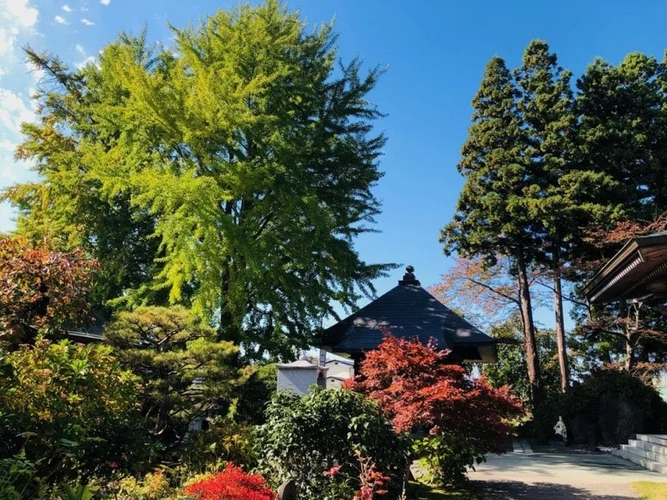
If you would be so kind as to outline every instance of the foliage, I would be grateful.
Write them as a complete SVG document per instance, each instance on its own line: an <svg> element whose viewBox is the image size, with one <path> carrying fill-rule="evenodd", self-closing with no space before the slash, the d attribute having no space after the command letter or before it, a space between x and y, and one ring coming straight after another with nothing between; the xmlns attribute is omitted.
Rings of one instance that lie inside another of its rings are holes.
<svg viewBox="0 0 667 500"><path fill-rule="evenodd" d="M53 335L63 331L63 327L85 323L88 309L86 298L89 289L91 274L96 266L80 249L69 253L51 251L44 246L33 249L24 238L0 239L0 339L14 348L21 342L34 341L38 330Z"/></svg>
<svg viewBox="0 0 667 500"><path fill-rule="evenodd" d="M512 436L512 429L507 419L520 416L522 412L519 400L511 395L507 387L494 389L483 379L472 379L468 377L464 368L448 361L449 351L438 349L433 340L426 346L416 340L410 341L387 335L377 350L367 353L361 365L361 375L348 384L351 389L361 392L378 402L391 416L394 427L400 432L420 427L426 429L435 439L424 438L428 441L420 449L428 451L427 458L437 478L444 482L457 482L463 478L466 466L473 465L475 459L489 453L503 453L506 440ZM460 458L455 468L450 465L454 456Z"/></svg>
<svg viewBox="0 0 667 500"><path fill-rule="evenodd" d="M109 120L99 112L123 101L126 96L121 86L99 79L100 72L94 64L73 73L58 57L38 53L27 46L26 56L33 66L44 72L45 76L35 95L40 122L23 124L24 141L15 152L17 158L34 162L41 181L11 186L0 196L14 204L20 214L17 221L18 233L35 243L47 238L57 248L71 251L80 247L100 263L91 292L91 304L99 313L109 313L108 300L127 296L132 289L141 289L141 298L153 302L166 300L166 295L147 288L146 283L163 267L155 258L160 256L158 239L149 237L154 233L155 219L147 210L139 210L132 206L129 193L110 193L104 190L100 180L91 169L91 152L87 145L93 143L101 150L110 151L124 126L118 116Z"/></svg>
<svg viewBox="0 0 667 500"><path fill-rule="evenodd" d="M111 353L111 347L98 345L88 346L75 345L63 340L58 343L39 341L33 346L24 346L19 350L6 355L1 359L3 375L0 379L0 434L3 447L0 453L8 458L24 448L26 458L34 463L39 476L57 479L80 477L86 478L94 474L111 472L113 465L128 469L139 466L144 458L146 438L136 406L138 380L128 371L121 368Z"/></svg>
<svg viewBox="0 0 667 500"><path fill-rule="evenodd" d="M76 488L68 484L64 484L59 488L58 493L58 497L62 500L90 500L94 497L97 492L97 488L92 488L88 485L80 485L76 487Z"/></svg>
<svg viewBox="0 0 667 500"><path fill-rule="evenodd" d="M123 500L164 500L177 498L178 494L176 488L172 487L169 480L162 469L158 469L153 472L148 473L139 479L133 476L126 476L106 484L105 487L105 493L108 497Z"/></svg>
<svg viewBox="0 0 667 500"><path fill-rule="evenodd" d="M518 314L520 310L520 298L516 281L513 273L511 260L498 255L493 266L478 256L472 259L458 258L453 266L441 276L441 281L431 288L429 291L450 307L466 317L470 321L479 326L487 328ZM530 277L531 295L535 306L544 305L544 295L534 286L540 275L535 271Z"/></svg>
<svg viewBox="0 0 667 500"><path fill-rule="evenodd" d="M308 344L322 315L335 314L335 302L352 307L361 292L373 292L372 281L392 266L366 264L353 249L353 237L369 231L380 205L371 191L382 175L377 163L386 139L373 131L373 123L383 115L366 99L382 74L377 68L363 74L360 61L338 65L334 34L330 25L311 30L276 0L269 0L258 6L242 5L230 11L221 11L190 27L174 31L174 47L147 46L145 33L138 37L124 35L101 51L99 67L91 64L73 73L54 57L27 50L31 61L50 76L54 86L37 91L41 123L24 126L25 139L17 155L34 161L42 182L9 188L5 196L21 209L21 230L37 236L54 227L68 245L84 243L109 271L107 297L114 294L133 305L144 303L164 304L156 292L167 292L169 303L190 306L216 324L226 340L246 344L248 354L260 355L264 349L287 357ZM110 251L117 242L121 250L116 254Z"/></svg>
<svg viewBox="0 0 667 500"><path fill-rule="evenodd" d="M238 386L235 389L236 402L235 411L235 419L246 423L250 425L262 425L265 421L264 413L267 405L277 389L277 372L275 364L260 365L248 365L241 370L241 374Z"/></svg>
<svg viewBox="0 0 667 500"><path fill-rule="evenodd" d="M562 402L562 415L574 440L586 444L593 444L617 445L627 441L634 433L659 433L667 431L667 405L655 389L642 383L639 379L624 371L609 369L598 369L574 385Z"/></svg>
<svg viewBox="0 0 667 500"><path fill-rule="evenodd" d="M376 495L383 495L388 492L384 487L385 483L391 480L391 478L378 471L373 461L368 457L364 457L359 450L355 450L360 466L359 482L360 488L353 498L353 500L373 500Z"/></svg>
<svg viewBox="0 0 667 500"><path fill-rule="evenodd" d="M529 389L524 351L520 341L521 337L519 320L515 317L510 317L507 321L494 325L490 331L491 336L498 339L498 359L497 363L483 364L479 366L480 372L492 386L497 388L508 386L512 394L518 397L525 404L529 403ZM551 330L540 330L536 334L539 355L542 362L542 372L544 391L546 398L560 391L560 376L558 362L558 355L555 336ZM579 366L575 364L576 375L580 375Z"/></svg>
<svg viewBox="0 0 667 500"><path fill-rule="evenodd" d="M0 500L20 500L24 498L38 497L38 492L42 486L39 479L35 475L37 470L35 464L26 458L24 448L20 452L10 457L0 459Z"/></svg>
<svg viewBox="0 0 667 500"><path fill-rule="evenodd" d="M294 479L303 497L330 499L351 497L359 487L359 466L355 454L357 450L375 464L376 470L393 479L387 488L393 491L399 490L406 464L407 452L405 439L394 432L384 413L376 403L357 393L342 389L332 390L319 389L302 398L288 392L278 393L267 408L267 422L259 428L257 446L260 472L275 486L288 479ZM325 475L325 471L329 471L337 466L336 474Z"/></svg>
<svg viewBox="0 0 667 500"><path fill-rule="evenodd" d="M211 414L229 398L234 374L231 364L239 351L230 342L217 342L215 330L200 321L192 312L180 307L165 308L159 307L141 307L132 312L121 312L115 321L105 329L106 342L115 348L120 363L140 377L143 382L140 398L143 416L153 434L167 444L180 443L185 436L190 424Z"/></svg>
<svg viewBox="0 0 667 500"><path fill-rule="evenodd" d="M578 93L576 101L577 111L581 118L580 141L583 145L582 159L589 167L609 176L615 180L614 198L624 204L629 220L649 220L667 209L664 164L666 152L664 146L667 137L664 126L667 118L664 111L667 100L667 84L666 59L661 63L651 56L638 53L630 53L616 67L599 58L587 67L585 72L577 82Z"/></svg>
<svg viewBox="0 0 667 500"><path fill-rule="evenodd" d="M216 464L232 462L248 470L254 468L257 463L256 451L254 445L253 427L233 421L229 418L223 417L208 418L208 426L205 430L189 434L184 447L180 452L179 462L187 466L189 470L203 472Z"/></svg>
<svg viewBox="0 0 667 500"><path fill-rule="evenodd" d="M532 400L537 403L541 396L541 378L536 343L528 276L528 270L536 257L535 243L536 221L528 212L526 193L536 174L529 163L521 161L526 145L526 132L517 108L519 92L513 77L502 58L494 57L487 65L480 87L473 100L474 112L467 139L462 149L462 157L457 167L466 180L458 200L453 220L441 230L441 241L447 254L455 253L464 258L481 257L487 264L494 265L498 255L510 258L512 274L517 279L521 314Z"/></svg>
<svg viewBox="0 0 667 500"><path fill-rule="evenodd" d="M211 477L191 484L186 487L184 491L186 494L191 495L198 500L273 500L275 497L275 493L265 486L265 481L261 476L254 474L247 474L241 469L237 467L233 464L229 463L224 471Z"/></svg>

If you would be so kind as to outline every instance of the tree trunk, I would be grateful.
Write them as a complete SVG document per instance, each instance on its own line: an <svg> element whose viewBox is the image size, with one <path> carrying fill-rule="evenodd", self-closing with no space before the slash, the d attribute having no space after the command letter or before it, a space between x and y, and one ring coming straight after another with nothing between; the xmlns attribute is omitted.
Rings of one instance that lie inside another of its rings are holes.
<svg viewBox="0 0 667 500"><path fill-rule="evenodd" d="M229 294L232 275L232 267L233 263L231 257L227 256L222 266L220 280L220 314L219 339L231 342L235 345L240 345L241 341L241 333L238 328L229 303ZM235 200L230 200L225 203L224 207L225 215L232 215Z"/></svg>
<svg viewBox="0 0 667 500"><path fill-rule="evenodd" d="M558 255L556 251L555 254L553 270L554 284L554 308L557 344L559 364L561 380L561 390L564 394L567 390L569 385L569 372L565 334L563 310L562 283Z"/></svg>
<svg viewBox="0 0 667 500"><path fill-rule="evenodd" d="M523 251L520 249L517 256L517 267L518 281L520 296L520 305L524 338L524 342L528 376L531 389L531 397L534 408L538 406L542 399L542 387L539 360L536 342L531 300L528 280L526 266L523 256Z"/></svg>
<svg viewBox="0 0 667 500"><path fill-rule="evenodd" d="M634 346L633 343L632 332L629 326L626 331L626 350L625 369L627 372L631 372L634 369L635 365Z"/></svg>
<svg viewBox="0 0 667 500"><path fill-rule="evenodd" d="M235 323L228 302L231 268L231 262L227 261L223 266L223 269L221 273L221 282L220 291L221 295L220 302L220 317L219 334L220 340L228 341L238 345L240 344L240 338L239 333L235 327Z"/></svg>

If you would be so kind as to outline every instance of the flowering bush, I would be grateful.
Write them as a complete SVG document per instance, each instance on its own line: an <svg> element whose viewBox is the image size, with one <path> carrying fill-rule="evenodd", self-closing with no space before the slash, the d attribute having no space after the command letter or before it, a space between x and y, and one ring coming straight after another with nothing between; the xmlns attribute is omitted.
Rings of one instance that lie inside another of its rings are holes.
<svg viewBox="0 0 667 500"><path fill-rule="evenodd" d="M184 493L193 496L198 500L273 500L276 494L266 487L264 479L259 475L246 473L241 469L230 463L229 463L223 472L191 484L185 488Z"/></svg>

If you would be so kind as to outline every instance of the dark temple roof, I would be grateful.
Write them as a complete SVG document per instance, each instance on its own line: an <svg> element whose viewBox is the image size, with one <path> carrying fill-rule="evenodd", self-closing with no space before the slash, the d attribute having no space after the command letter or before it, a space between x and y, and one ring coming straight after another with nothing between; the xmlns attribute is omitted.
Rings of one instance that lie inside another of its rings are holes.
<svg viewBox="0 0 667 500"><path fill-rule="evenodd" d="M650 235L635 238L627 242L620 251L598 270L591 280L584 286L584 292L588 300L592 303L608 302L617 300L636 299L650 296L658 299L667 298L667 230Z"/></svg>
<svg viewBox="0 0 667 500"><path fill-rule="evenodd" d="M432 337L436 340L438 347L450 349L462 359L490 362L496 361L495 339L485 334L452 311L424 289L414 277L412 266L408 266L406 274L397 286L360 310L324 331L321 344L330 348L333 352L356 354L377 348L388 329L396 337L410 339L417 337L421 343L427 343Z"/></svg>

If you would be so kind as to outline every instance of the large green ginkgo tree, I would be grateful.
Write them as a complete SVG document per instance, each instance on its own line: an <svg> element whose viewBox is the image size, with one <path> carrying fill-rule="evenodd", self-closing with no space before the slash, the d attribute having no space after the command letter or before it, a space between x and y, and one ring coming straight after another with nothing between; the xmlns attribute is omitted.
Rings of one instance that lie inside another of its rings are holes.
<svg viewBox="0 0 667 500"><path fill-rule="evenodd" d="M115 286L103 291L104 299L118 299L126 305L175 303L193 307L219 329L221 338L246 346L246 353L268 350L281 355L307 345L323 316L333 313L335 302L352 305L360 293L372 291L371 281L391 267L365 263L354 250L354 237L371 229L380 204L371 191L382 175L378 163L386 137L373 131L373 122L382 115L366 97L378 81L381 70L362 71L360 61L339 65L332 26L310 29L277 1L218 12L194 26L174 30L174 47L150 46L144 37L123 36L102 51L98 63L72 73L55 58L28 50L28 56L49 75L39 96L41 123L25 127L26 139L18 155L35 160L43 181L10 189L5 195L21 208L20 231L37 237L53 229L64 244L81 244L95 255Z"/></svg>

